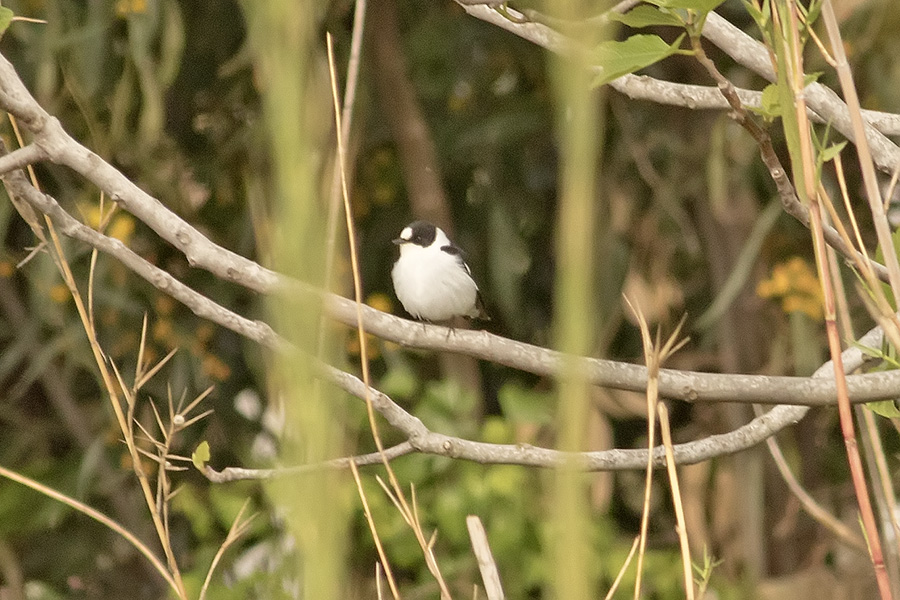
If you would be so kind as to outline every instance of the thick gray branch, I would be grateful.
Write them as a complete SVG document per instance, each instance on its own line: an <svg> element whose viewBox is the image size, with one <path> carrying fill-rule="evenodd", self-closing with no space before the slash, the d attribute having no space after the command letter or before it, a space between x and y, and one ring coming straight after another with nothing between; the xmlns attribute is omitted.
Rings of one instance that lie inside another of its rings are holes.
<svg viewBox="0 0 900 600"><path fill-rule="evenodd" d="M219 305L140 257L121 242L89 228L67 213L53 198L34 189L19 170L3 176L10 192L53 220L63 234L86 243L117 259L161 291L170 295L198 315L270 348L276 349L285 343L265 322L245 318ZM366 331L384 339L410 347L460 353L540 375L555 376L565 358L559 352L481 331L454 329L414 322L362 306L362 312ZM831 405L837 402L834 381L797 377L705 373L664 369L660 373L660 392L663 397L691 402L749 402L762 404ZM644 391L647 379L647 369L640 365L594 358L583 358L586 373L592 383L599 386L635 391ZM900 370L847 376L852 401L857 403L900 397ZM356 307L354 301L332 294L325 294L324 310L334 319L351 326L356 325ZM293 293L322 294L294 282L284 284Z"/></svg>
<svg viewBox="0 0 900 600"><path fill-rule="evenodd" d="M16 167L44 157L72 168L104 190L109 196L185 254L191 264L260 293L272 293L279 289L322 295L215 244L66 133L57 119L45 112L30 95L7 60L0 55L0 105L21 120L35 136L31 145L0 160L0 170ZM114 257L162 291L169 294L201 316L268 347L278 349L284 342L265 322L249 320L213 302L135 254L122 243L89 228L63 210L54 199L33 189L20 171L11 171L4 178L10 193L51 218L63 234L82 241ZM543 375L554 375L561 365L560 353L482 332L424 326L364 307L363 313L367 331L408 346L458 352ZM826 377L814 379L710 374L665 370L660 373L660 392L665 397L690 401L730 401L763 403L832 404L835 397L833 381ZM407 435L411 446L418 451L482 462L553 466L566 457L557 451L527 446L493 445L450 437L431 431L379 391L369 390L377 409L395 427ZM795 406L780 406L732 432L677 446L674 454L679 463L696 462L749 447L802 417L808 408ZM590 380L597 385L640 391L646 386L647 373L644 367L611 361L583 358ZM850 393L856 402L900 396L900 372L849 376ZM613 450L583 454L584 468L598 470L642 468L646 461L646 450ZM357 319L353 301L325 294L325 310L335 319L352 326ZM365 397L366 389L357 377L323 366L330 380L357 396ZM654 453L657 460L662 461L661 447ZM640 82L642 78L630 77L622 81ZM873 338L868 345L879 345Z"/></svg>
<svg viewBox="0 0 900 600"><path fill-rule="evenodd" d="M609 82L609 86L632 98L697 109L702 108L729 109L728 105L716 88L674 83L630 74ZM763 45L715 13L709 13L702 34L736 61L768 80L773 82L775 77L768 53ZM573 42L555 30L541 23L512 21L487 4L466 4L462 7L468 14L499 27L556 53L568 55L580 51ZM867 123L866 132L876 164L885 172L892 173L895 165L900 164L900 149L885 136L900 134L900 115L870 111L862 111ZM815 120L819 122L831 122L835 128L850 140L854 139L847 107L834 91L818 83L813 83L806 88L806 99ZM759 107L759 92L737 89L743 103L751 107ZM525 16L507 8L508 13L519 15L524 21Z"/></svg>
<svg viewBox="0 0 900 600"><path fill-rule="evenodd" d="M739 63L752 70L771 82L775 81L775 72L764 45L751 37L717 14L710 12L703 28L703 36ZM817 82L813 82L804 89L807 105L822 119L828 122L850 140L855 140L848 107L833 90ZM900 148L879 131L864 113L867 140L875 163L882 170L890 174L900 163Z"/></svg>
<svg viewBox="0 0 900 600"><path fill-rule="evenodd" d="M213 243L157 200L141 190L117 170L69 136L56 119L45 112L30 95L7 60L0 55L0 104L33 130L35 146L46 149L49 157L66 158L71 167L96 183L127 210L159 232L161 236L185 254L191 264L265 295L282 288L295 293L319 293ZM364 307L365 329L383 338L409 346L462 353L542 375L556 374L561 356L553 351L482 332L457 330L448 336L446 328L423 326ZM701 373L663 370L660 376L661 392L665 397L687 401L725 401L776 404L793 403L809 405L833 404L835 400L834 383L803 378ZM113 255L159 289L172 295L198 314L266 345L277 345L277 339L267 324L247 320L221 308L164 272L141 259L122 244L80 224L48 196L22 191L22 196L42 212L58 220L65 233ZM646 385L646 370L640 365L586 358L592 383L602 386L639 391ZM900 396L900 372L849 376L851 397L856 403ZM357 321L354 302L331 294L325 296L325 310L335 319L351 326ZM559 35L533 22L519 27L548 36ZM563 43L546 42L552 46Z"/></svg>
<svg viewBox="0 0 900 600"><path fill-rule="evenodd" d="M407 413L387 396L371 387L368 392L374 407L393 425L405 433L412 446L420 452L467 460L487 464L511 464L549 468L575 458L585 470L596 471L623 470L638 470L646 467L647 449L618 449L581 453L574 456L555 450L525 445L501 445L465 440L432 432L418 419ZM674 446L674 456L677 464L693 464L715 457L738 452L761 442L785 427L798 421L809 411L808 407L781 405L733 431ZM328 366L326 374L336 385L360 398L365 398L367 389L358 378ZM855 347L843 352L842 357L846 371L851 371L860 367L867 357ZM879 346L883 333L876 327L858 341L862 346ZM829 361L817 370L813 378L817 380L833 379L833 364ZM655 467L664 467L664 447L658 446L653 451Z"/></svg>
<svg viewBox="0 0 900 600"><path fill-rule="evenodd" d="M282 343L278 335L264 322L245 318L225 308L187 286L167 272L142 258L118 240L105 235L83 224L68 213L50 196L35 189L19 169L1 176L8 193L49 217L62 234L85 243L115 258L158 289L181 302L198 316L216 323L267 347L276 348Z"/></svg>
<svg viewBox="0 0 900 600"><path fill-rule="evenodd" d="M363 314L366 331L381 338L390 340L409 347L464 353L479 358L540 375L553 376L558 372L564 357L559 352L498 336L485 331L459 330L413 322L363 306ZM660 393L663 397L691 402L740 402L764 404L831 405L836 403L836 394L833 380L795 377L705 373L662 369L659 377ZM594 358L584 358L584 371L590 382L598 386L635 391L646 390L647 372L645 366ZM893 397L900 392L900 370L847 376L848 384L853 402L862 402ZM336 320L352 325L356 322L355 303L336 296L329 296L324 309Z"/></svg>
<svg viewBox="0 0 900 600"><path fill-rule="evenodd" d="M269 347L277 348L285 343L267 324L242 317L208 299L142 259L121 243L85 226L66 213L51 197L35 190L19 170L3 177L8 191L50 217L62 233L85 242L113 256L157 287L182 302L197 314ZM431 431L419 420L375 388L368 389L374 408L392 425L407 436L409 445L392 449L391 458L413 450L483 463L551 467L570 457L559 451L525 445L499 445L462 439ZM365 307L367 327L373 332L387 325L395 336L398 329L407 335L396 337L399 342L414 340L422 347L443 343L465 347L460 341L468 338L468 351L477 357L476 347L489 356L497 355L507 363L552 375L563 358L559 353L481 332L458 330L451 333L444 328L413 323ZM701 399L713 398L721 394L733 399L736 394L762 395L764 402L798 384L808 393L833 394L833 381L826 367L814 379L713 375L662 370L660 392L668 396L667 389L674 384L677 392ZM809 407L781 405L734 431L675 446L675 459L680 464L690 464L749 448L803 417ZM646 464L646 449L587 452L576 457L587 470L617 470L640 469ZM591 380L602 380L622 369L631 375L618 379L627 389L643 390L646 382L646 371L643 367L593 359L583 359ZM327 379L359 398L366 398L366 387L358 378L328 365L320 365L320 370ZM210 469L205 473L213 481L268 477L282 472L234 469L219 473ZM867 379L880 383L896 379L897 372L849 377L851 393L872 391ZM864 357L860 350L853 348L844 353L846 367L850 371L862 365ZM299 467L295 469L346 467L348 459L336 459L323 465ZM882 341L877 330L859 342L877 348ZM329 306L353 309L354 304L333 296ZM373 464L374 454L352 459L359 464ZM654 459L660 467L663 463L662 447L655 449ZM709 377L720 378L721 389L710 384ZM810 395L793 397L808 402ZM702 396L697 390L698 382L704 392Z"/></svg>

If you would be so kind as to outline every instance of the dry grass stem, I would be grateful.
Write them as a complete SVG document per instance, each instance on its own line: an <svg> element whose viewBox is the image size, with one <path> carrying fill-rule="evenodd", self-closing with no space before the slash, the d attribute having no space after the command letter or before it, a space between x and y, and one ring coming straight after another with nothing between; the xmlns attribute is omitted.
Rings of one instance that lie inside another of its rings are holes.
<svg viewBox="0 0 900 600"><path fill-rule="evenodd" d="M238 540L247 530L256 515L251 515L247 519L243 519L243 515L249 505L250 499L247 499L242 506L231 525L226 538L219 547L210 565L205 578L199 595L198 600L204 600L214 572L226 550Z"/></svg>
<svg viewBox="0 0 900 600"><path fill-rule="evenodd" d="M385 552L376 527L355 463L350 462L349 467L354 479L356 486L363 508L364 514L375 544L379 557L381 566L384 570L392 595L395 600L399 600L400 596ZM379 589L379 597L381 597L380 586L380 578L376 569L376 585ZM379 483L383 484L379 478Z"/></svg>
<svg viewBox="0 0 900 600"><path fill-rule="evenodd" d="M620 584L638 548L640 541L640 536L636 536L630 550L624 562L606 595L604 600L612 600L612 599Z"/></svg>
<svg viewBox="0 0 900 600"><path fill-rule="evenodd" d="M684 513L676 467L672 450L672 443L670 426L667 407L663 404L658 404L657 409L660 421L660 429L665 451L667 471L669 478L677 525L676 527L681 551L685 590L687 600L695 600L695 591L693 579L692 563Z"/></svg>
<svg viewBox="0 0 900 600"><path fill-rule="evenodd" d="M62 503L93 519L119 534L141 553L151 564L154 568L163 578L175 593L179 593L179 588L173 576L155 554L133 534L117 522L104 514L81 502L20 474L0 466L0 475L21 484Z"/></svg>
<svg viewBox="0 0 900 600"><path fill-rule="evenodd" d="M868 554L868 550L864 540L851 529L820 505L800 484L791 471L775 437L767 439L767 446L779 472L791 492L798 500L805 511L813 518L845 544L864 553ZM756 411L761 412L760 407L755 407Z"/></svg>
<svg viewBox="0 0 900 600"><path fill-rule="evenodd" d="M47 218L46 222L52 243L52 254L72 297L86 334L99 370L128 449L135 474L138 480L158 536L164 551L171 576L176 585L176 590L180 598L186 598L187 595L168 535L167 527L158 509L158 505L148 479L141 466L140 454L135 443L131 421L133 414L133 399L129 399L129 419L122 411L118 395L119 390L111 377L104 354L97 339L96 332L91 326L86 307L65 257L62 247L51 220ZM119 377L117 369L115 376ZM126 389L123 384L120 389Z"/></svg>
<svg viewBox="0 0 900 600"><path fill-rule="evenodd" d="M648 372L646 392L648 423L648 454L645 475L644 495L639 540L639 546L636 579L634 594L635 600L640 597L644 558L649 520L655 440L655 430L659 389L659 372L663 362L687 342L687 337L679 341L678 337L685 321L684 317L664 344L661 344L659 330L655 341L650 337L649 326L641 309L626 296L625 301L638 321L643 344L645 361Z"/></svg>
<svg viewBox="0 0 900 600"><path fill-rule="evenodd" d="M383 600L382 577L382 568L380 562L375 562L375 574L376 592L376 596L378 600Z"/></svg>
<svg viewBox="0 0 900 600"><path fill-rule="evenodd" d="M818 197L817 171L811 136L811 126L807 118L803 72L802 45L799 38L798 10L794 2L787 2L772 12L773 22L786 33L778 50L787 66L786 82L794 99L795 114L799 147L791 149L797 167L802 173L803 187L798 186L798 196L809 204L810 224L817 267L823 295L825 323L829 349L834 366L834 375L838 390L838 412L854 489L871 554L872 562L882 599L891 598L891 589L884 563L877 523L875 519L856 438L852 413L842 361L840 337L837 329L834 290L827 263L823 218ZM875 182L874 168L868 149L858 103L830 1L824 0L822 13L837 62L837 69L849 110L857 144L857 150L878 238L883 248L890 249L893 245L880 200L880 193ZM895 297L900 297L900 269L895 252L885 251L885 263Z"/></svg>
<svg viewBox="0 0 900 600"><path fill-rule="evenodd" d="M373 439L379 452L395 495L395 502L400 508L405 519L411 526L425 557L427 566L436 579L440 588L442 598L449 599L450 594L430 547L426 541L417 516L411 511L395 474L384 451L384 447L378 431L374 408L372 404L366 333L364 329L362 287L359 269L355 230L349 196L346 168L346 157L342 132L343 130L332 39L330 33L326 35L327 51L337 138L338 167L341 175L341 188L349 245L356 311L356 324L362 374L365 387L365 399L369 423Z"/></svg>
<svg viewBox="0 0 900 600"><path fill-rule="evenodd" d="M489 545L486 533L480 518L474 515L470 515L465 519L473 551L476 557L488 600L503 600L505 596L503 590L498 569Z"/></svg>

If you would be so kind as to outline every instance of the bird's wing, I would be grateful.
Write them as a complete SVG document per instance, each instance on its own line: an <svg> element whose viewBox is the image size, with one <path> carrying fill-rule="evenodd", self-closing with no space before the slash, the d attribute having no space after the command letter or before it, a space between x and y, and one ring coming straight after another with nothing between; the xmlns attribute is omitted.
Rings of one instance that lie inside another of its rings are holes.
<svg viewBox="0 0 900 600"><path fill-rule="evenodd" d="M479 289L476 282L475 286L476 290L476 304L472 313L468 315L471 318L477 318L484 321L491 321L490 317L487 312ZM464 251L451 243L450 245L441 246L441 250L450 255L456 257L459 263L466 271L470 278L474 281L472 277L471 271L464 259Z"/></svg>
<svg viewBox="0 0 900 600"><path fill-rule="evenodd" d="M452 244L448 244L450 245L445 245L440 248L442 251L452 256L455 256L460 265L466 270L467 274L471 277L471 271L464 259L464 254L463 250Z"/></svg>

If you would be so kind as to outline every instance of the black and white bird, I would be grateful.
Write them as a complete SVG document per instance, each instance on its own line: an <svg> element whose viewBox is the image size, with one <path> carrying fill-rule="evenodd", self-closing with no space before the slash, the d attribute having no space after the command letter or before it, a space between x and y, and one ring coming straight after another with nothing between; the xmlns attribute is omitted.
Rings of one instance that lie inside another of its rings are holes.
<svg viewBox="0 0 900 600"><path fill-rule="evenodd" d="M463 258L462 250L451 242L443 230L426 221L416 221L405 227L393 242L400 247L400 255L392 270L392 277L396 295L407 312L417 319L433 322L448 321L458 316L488 320L478 288Z"/></svg>

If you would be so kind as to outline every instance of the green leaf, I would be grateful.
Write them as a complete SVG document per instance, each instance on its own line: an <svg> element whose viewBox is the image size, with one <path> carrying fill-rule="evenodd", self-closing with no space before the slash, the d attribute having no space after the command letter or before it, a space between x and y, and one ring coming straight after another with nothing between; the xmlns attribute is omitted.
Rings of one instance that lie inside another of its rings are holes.
<svg viewBox="0 0 900 600"><path fill-rule="evenodd" d="M884 358L884 353L882 350L863 345L853 340L852 344L855 348L859 349L864 355L874 358Z"/></svg>
<svg viewBox="0 0 900 600"><path fill-rule="evenodd" d="M823 73L823 72L819 71L804 74L803 81L804 87L806 87L815 82L816 82Z"/></svg>
<svg viewBox="0 0 900 600"><path fill-rule="evenodd" d="M888 418L895 418L900 417L900 408L896 400L885 400L883 401L866 403L864 406L879 415Z"/></svg>
<svg viewBox="0 0 900 600"><path fill-rule="evenodd" d="M814 25L821 13L822 1L816 1L811 3L806 14L805 19L807 27L811 27Z"/></svg>
<svg viewBox="0 0 900 600"><path fill-rule="evenodd" d="M0 37L4 34L11 24L14 16L15 16L14 12L10 9L6 7L0 7Z"/></svg>
<svg viewBox="0 0 900 600"><path fill-rule="evenodd" d="M609 41L601 43L595 50L594 55L598 65L602 69L591 84L595 87L603 85L617 78L646 67L679 52L679 47L684 35L683 33L671 46L657 35L637 34L624 41Z"/></svg>
<svg viewBox="0 0 900 600"><path fill-rule="evenodd" d="M762 90L760 108L755 111L770 119L780 116L781 112L781 106L777 84L769 84Z"/></svg>
<svg viewBox="0 0 900 600"><path fill-rule="evenodd" d="M618 21L632 28L641 28L651 26L668 25L682 27L686 24L677 14L648 5L641 5L624 14L614 13L609 13L610 20Z"/></svg>
<svg viewBox="0 0 900 600"><path fill-rule="evenodd" d="M896 306L896 301L891 286L885 282L880 282L882 290L891 306ZM891 233L891 239L893 247L890 250L900 257L900 228ZM876 248L875 256L875 260L883 264L885 263L885 250L880 243ZM870 291L869 294L874 299L875 291Z"/></svg>
<svg viewBox="0 0 900 600"><path fill-rule="evenodd" d="M713 10L723 3L725 0L648 0L652 3L662 8L692 10L701 13L707 13Z"/></svg>
<svg viewBox="0 0 900 600"><path fill-rule="evenodd" d="M211 457L210 448L208 441L204 441L200 443L192 454L191 458L194 465L197 469L202 471Z"/></svg>
<svg viewBox="0 0 900 600"><path fill-rule="evenodd" d="M843 141L838 143L834 144L823 149L820 154L819 159L822 162L828 162L834 159L842 150L847 144L847 141Z"/></svg>
<svg viewBox="0 0 900 600"><path fill-rule="evenodd" d="M768 15L763 13L761 9L757 8L755 4L747 0L743 0L744 7L757 25L762 29L768 21ZM764 3L764 6L768 6L768 3Z"/></svg>

